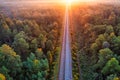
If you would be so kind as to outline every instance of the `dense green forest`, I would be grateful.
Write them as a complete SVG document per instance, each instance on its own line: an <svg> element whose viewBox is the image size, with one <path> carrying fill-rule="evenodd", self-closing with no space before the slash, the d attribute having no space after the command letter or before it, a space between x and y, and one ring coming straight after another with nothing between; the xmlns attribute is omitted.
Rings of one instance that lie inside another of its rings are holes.
<svg viewBox="0 0 120 80"><path fill-rule="evenodd" d="M58 59L60 51L61 42L60 40L62 24L63 17L64 13L64 9L62 7L54 6L44 7L44 8L41 6L29 6L24 7L16 6L16 7L12 5L8 7L0 7L0 80L48 80L53 80L57 74L58 65L59 63Z"/></svg>
<svg viewBox="0 0 120 80"><path fill-rule="evenodd" d="M72 12L71 10L72 16L72 20L70 21L73 21L72 25L72 29L74 29L72 35L72 42L73 64L73 72L74 80L78 80L78 78L82 80L119 80L120 74L120 7L119 5L101 4L87 5L89 4L84 4L82 5L76 5L72 6Z"/></svg>
<svg viewBox="0 0 120 80"><path fill-rule="evenodd" d="M0 80L57 80L58 76L59 69L60 53L62 43L62 39L64 22L65 10L65 6L56 4L41 4L43 5L34 4L32 5L20 4L16 6L16 2L14 5L0 5ZM69 7L69 13L71 40L72 58L73 80L120 80L120 6L116 4L117 5L109 4L88 4L82 3L78 5L76 4Z"/></svg>

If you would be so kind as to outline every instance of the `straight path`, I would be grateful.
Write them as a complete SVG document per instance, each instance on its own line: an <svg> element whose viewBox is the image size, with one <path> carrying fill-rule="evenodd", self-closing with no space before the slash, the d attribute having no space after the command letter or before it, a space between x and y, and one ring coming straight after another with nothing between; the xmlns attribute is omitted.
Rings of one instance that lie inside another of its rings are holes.
<svg viewBox="0 0 120 80"><path fill-rule="evenodd" d="M72 59L71 55L70 40L69 25L69 12L68 14L69 10L67 5L66 8L65 17L64 32L63 37L62 48L60 60L60 61L59 76L58 74L59 78L59 80L72 80Z"/></svg>

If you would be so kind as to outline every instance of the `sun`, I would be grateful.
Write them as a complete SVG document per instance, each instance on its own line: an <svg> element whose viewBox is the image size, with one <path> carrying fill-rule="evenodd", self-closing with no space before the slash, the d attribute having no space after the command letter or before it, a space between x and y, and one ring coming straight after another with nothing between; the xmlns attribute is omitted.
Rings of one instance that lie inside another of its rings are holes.
<svg viewBox="0 0 120 80"><path fill-rule="evenodd" d="M70 5L75 4L81 1L85 1L83 0L61 0L62 3L68 6L72 6Z"/></svg>
<svg viewBox="0 0 120 80"><path fill-rule="evenodd" d="M79 2L84 0L61 0L62 2L68 5L69 5Z"/></svg>
<svg viewBox="0 0 120 80"><path fill-rule="evenodd" d="M74 0L65 0L66 4L71 4L73 1Z"/></svg>

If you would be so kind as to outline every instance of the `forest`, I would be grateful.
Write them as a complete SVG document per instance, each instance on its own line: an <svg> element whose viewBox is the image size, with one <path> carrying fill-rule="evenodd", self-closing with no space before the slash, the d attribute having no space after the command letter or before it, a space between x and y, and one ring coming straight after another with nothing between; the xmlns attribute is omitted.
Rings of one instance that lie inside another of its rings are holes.
<svg viewBox="0 0 120 80"><path fill-rule="evenodd" d="M73 74L74 80L115 80L119 80L120 74L120 7L119 5L109 4L84 4L80 5L73 5L71 10L72 20L71 18L72 40L72 50L73 68Z"/></svg>
<svg viewBox="0 0 120 80"><path fill-rule="evenodd" d="M60 56L62 45L62 39L64 22L65 10L65 5L53 4L38 4L36 3L28 5L24 4L20 4L14 3L14 5L10 3L6 5L0 4L0 80L57 80L59 71L60 61ZM90 4L83 3L79 4L74 4L70 6L69 11L70 28L72 59L72 68L73 80L120 80L120 6L116 4L117 5L111 4Z"/></svg>
<svg viewBox="0 0 120 80"><path fill-rule="evenodd" d="M47 6L46 8L45 6L33 5L27 6L29 5L23 7L21 6L7 5L8 6L0 6L0 80L48 80L54 80L57 76L58 65L59 63L58 59L61 47L61 41L60 37L61 35L62 23L64 12L64 8L60 7L58 6L60 5Z"/></svg>

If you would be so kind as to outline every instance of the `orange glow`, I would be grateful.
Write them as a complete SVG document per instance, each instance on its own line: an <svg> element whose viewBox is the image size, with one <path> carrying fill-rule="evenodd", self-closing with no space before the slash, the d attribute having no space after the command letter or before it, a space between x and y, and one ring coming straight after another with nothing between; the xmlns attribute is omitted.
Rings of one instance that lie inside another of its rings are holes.
<svg viewBox="0 0 120 80"><path fill-rule="evenodd" d="M62 0L62 2L68 5L76 3L87 2L91 3L92 2L98 2L94 0Z"/></svg>
<svg viewBox="0 0 120 80"><path fill-rule="evenodd" d="M66 2L65 0L66 4L70 4L74 1L72 0L66 0Z"/></svg>
<svg viewBox="0 0 120 80"><path fill-rule="evenodd" d="M62 0L63 3L68 4L73 4L74 2L78 2L80 0Z"/></svg>

